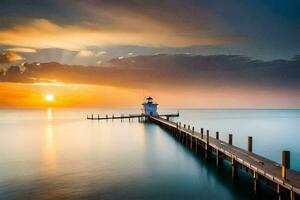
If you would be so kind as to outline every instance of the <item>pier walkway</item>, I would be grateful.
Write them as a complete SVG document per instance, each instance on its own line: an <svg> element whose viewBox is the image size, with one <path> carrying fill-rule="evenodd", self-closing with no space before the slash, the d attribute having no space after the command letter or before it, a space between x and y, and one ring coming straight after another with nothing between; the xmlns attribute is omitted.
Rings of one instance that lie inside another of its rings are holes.
<svg viewBox="0 0 300 200"><path fill-rule="evenodd" d="M92 114L91 116L87 115L87 120L102 120L119 119L131 119L136 118L141 119L147 117L143 114L135 114L123 115L117 116L113 115L111 116L105 115L104 117L100 117L100 115L96 115ZM171 117L178 117L179 115L179 113L175 113L177 114L162 114L157 116L162 117L166 117L164 118L169 119Z"/></svg>
<svg viewBox="0 0 300 200"><path fill-rule="evenodd" d="M161 117L154 117L150 116L148 120L168 130L180 141L196 151L200 151L200 147L205 150L205 158L208 159L210 154L214 154L216 157L216 164L219 168L223 160L228 160L232 166L232 176L234 179L237 175L237 170L241 169L251 174L253 178L253 189L256 193L259 182L264 182L271 186L278 195L279 199L299 199L300 195L300 173L289 168L289 151L287 155L283 151L283 164L281 165L273 161L252 152L252 137L248 138L248 151L232 145L232 134L229 135L229 141L226 142L219 140L219 132L216 132L216 137L210 137L208 129L205 135L203 129L199 132L195 131L193 127L184 125L182 128L181 123L175 123Z"/></svg>

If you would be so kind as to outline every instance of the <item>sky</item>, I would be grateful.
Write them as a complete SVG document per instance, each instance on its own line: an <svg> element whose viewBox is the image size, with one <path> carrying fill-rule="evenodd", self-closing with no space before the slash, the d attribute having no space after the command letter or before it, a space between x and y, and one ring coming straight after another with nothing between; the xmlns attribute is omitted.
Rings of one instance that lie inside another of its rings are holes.
<svg viewBox="0 0 300 200"><path fill-rule="evenodd" d="M300 16L300 2L295 0L258 0L246 1L230 0L226 1L208 0L199 1L195 0L147 0L143 1L135 0L27 0L1 0L0 11L0 107L95 106L111 107L118 106L137 106L146 95L154 96L166 107L251 107L292 108L300 106L299 94ZM55 102L46 102L43 96L52 92L55 96Z"/></svg>

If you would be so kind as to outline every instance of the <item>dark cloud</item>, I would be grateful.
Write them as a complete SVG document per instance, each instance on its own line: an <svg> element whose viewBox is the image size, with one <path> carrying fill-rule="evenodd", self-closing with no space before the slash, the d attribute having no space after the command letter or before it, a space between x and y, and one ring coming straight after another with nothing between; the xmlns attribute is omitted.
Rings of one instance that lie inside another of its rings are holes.
<svg viewBox="0 0 300 200"><path fill-rule="evenodd" d="M228 88L232 88L245 89L249 88L275 90L282 89L299 91L300 87L300 60L296 57L290 60L278 60L270 61L254 60L246 57L235 55L194 56L187 55L155 55L151 56L135 56L122 59L114 59L100 65L100 67L95 67L63 65L58 63L45 63L40 65L32 64L25 64L26 70L22 75L17 67L13 67L8 70L6 76L1 76L0 80L8 82L25 82L25 83L49 81L54 80L69 83L74 83L104 85L135 88L184 89L196 91L199 88L209 88L213 89Z"/></svg>

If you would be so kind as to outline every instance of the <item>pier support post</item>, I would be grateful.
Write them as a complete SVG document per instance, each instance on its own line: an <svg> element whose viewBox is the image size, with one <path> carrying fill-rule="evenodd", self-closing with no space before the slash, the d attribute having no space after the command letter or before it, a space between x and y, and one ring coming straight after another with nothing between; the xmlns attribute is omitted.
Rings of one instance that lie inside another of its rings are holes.
<svg viewBox="0 0 300 200"><path fill-rule="evenodd" d="M181 122L179 122L179 126L181 129Z"/></svg>
<svg viewBox="0 0 300 200"><path fill-rule="evenodd" d="M194 125L192 128L192 132L194 135L195 130L194 132Z"/></svg>
<svg viewBox="0 0 300 200"><path fill-rule="evenodd" d="M229 143L228 141L229 145L232 145L233 138L232 134L229 134Z"/></svg>
<svg viewBox="0 0 300 200"><path fill-rule="evenodd" d="M188 130L190 130L190 125L188 125Z"/></svg>
<svg viewBox="0 0 300 200"><path fill-rule="evenodd" d="M259 189L259 184L258 175L254 170L253 172L253 190L255 194L257 193Z"/></svg>
<svg viewBox="0 0 300 200"><path fill-rule="evenodd" d="M180 132L178 136L179 143L180 141L181 143L182 136L182 132Z"/></svg>
<svg viewBox="0 0 300 200"><path fill-rule="evenodd" d="M98 115L98 121L100 118L99 113Z"/></svg>
<svg viewBox="0 0 300 200"><path fill-rule="evenodd" d="M106 120L108 120L108 115L106 113Z"/></svg>
<svg viewBox="0 0 300 200"><path fill-rule="evenodd" d="M195 152L198 153L198 140L199 139L195 138Z"/></svg>
<svg viewBox="0 0 300 200"><path fill-rule="evenodd" d="M92 121L93 119L93 113L92 115Z"/></svg>
<svg viewBox="0 0 300 200"><path fill-rule="evenodd" d="M248 136L248 151L251 152L252 152L252 145L253 141L252 136Z"/></svg>
<svg viewBox="0 0 300 200"><path fill-rule="evenodd" d="M237 169L236 162L234 157L233 155L231 159L232 171L232 178L235 179L237 178Z"/></svg>
<svg viewBox="0 0 300 200"><path fill-rule="evenodd" d="M205 152L205 159L207 160L209 156L209 131L208 129L206 133L206 137Z"/></svg>
<svg viewBox="0 0 300 200"><path fill-rule="evenodd" d="M190 135L190 147L192 150L193 142L193 137L194 136Z"/></svg>
<svg viewBox="0 0 300 200"><path fill-rule="evenodd" d="M201 139L203 139L203 136L204 130L205 129L201 128Z"/></svg>
<svg viewBox="0 0 300 200"><path fill-rule="evenodd" d="M187 147L188 145L188 134L187 133L183 133L185 134L185 141Z"/></svg>
<svg viewBox="0 0 300 200"><path fill-rule="evenodd" d="M285 180L286 180L287 176L286 178L286 170L290 168L290 151L282 151L282 179Z"/></svg>
<svg viewBox="0 0 300 200"><path fill-rule="evenodd" d="M219 132L217 130L216 135L216 139L219 140Z"/></svg>
<svg viewBox="0 0 300 200"><path fill-rule="evenodd" d="M186 124L184 124L184 128L186 128Z"/></svg>
<svg viewBox="0 0 300 200"><path fill-rule="evenodd" d="M290 191L290 198L291 200L295 200L295 192L291 190Z"/></svg>
<svg viewBox="0 0 300 200"><path fill-rule="evenodd" d="M281 196L282 196L281 192L281 188L280 184L277 183L276 186L276 193L279 200L281 200Z"/></svg>
<svg viewBox="0 0 300 200"><path fill-rule="evenodd" d="M216 165L218 169L220 169L222 165L223 159L222 154L217 148L216 153Z"/></svg>

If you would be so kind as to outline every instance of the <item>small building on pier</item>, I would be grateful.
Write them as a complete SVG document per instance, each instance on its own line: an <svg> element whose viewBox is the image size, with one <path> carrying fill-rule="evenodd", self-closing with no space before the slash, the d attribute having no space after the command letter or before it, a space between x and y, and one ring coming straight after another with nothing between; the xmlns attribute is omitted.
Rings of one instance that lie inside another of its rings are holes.
<svg viewBox="0 0 300 200"><path fill-rule="evenodd" d="M149 96L147 99L146 97L146 101L141 105L143 105L143 109L142 110L144 115L152 116L156 116L158 115L157 108L158 104L153 102L153 98Z"/></svg>

